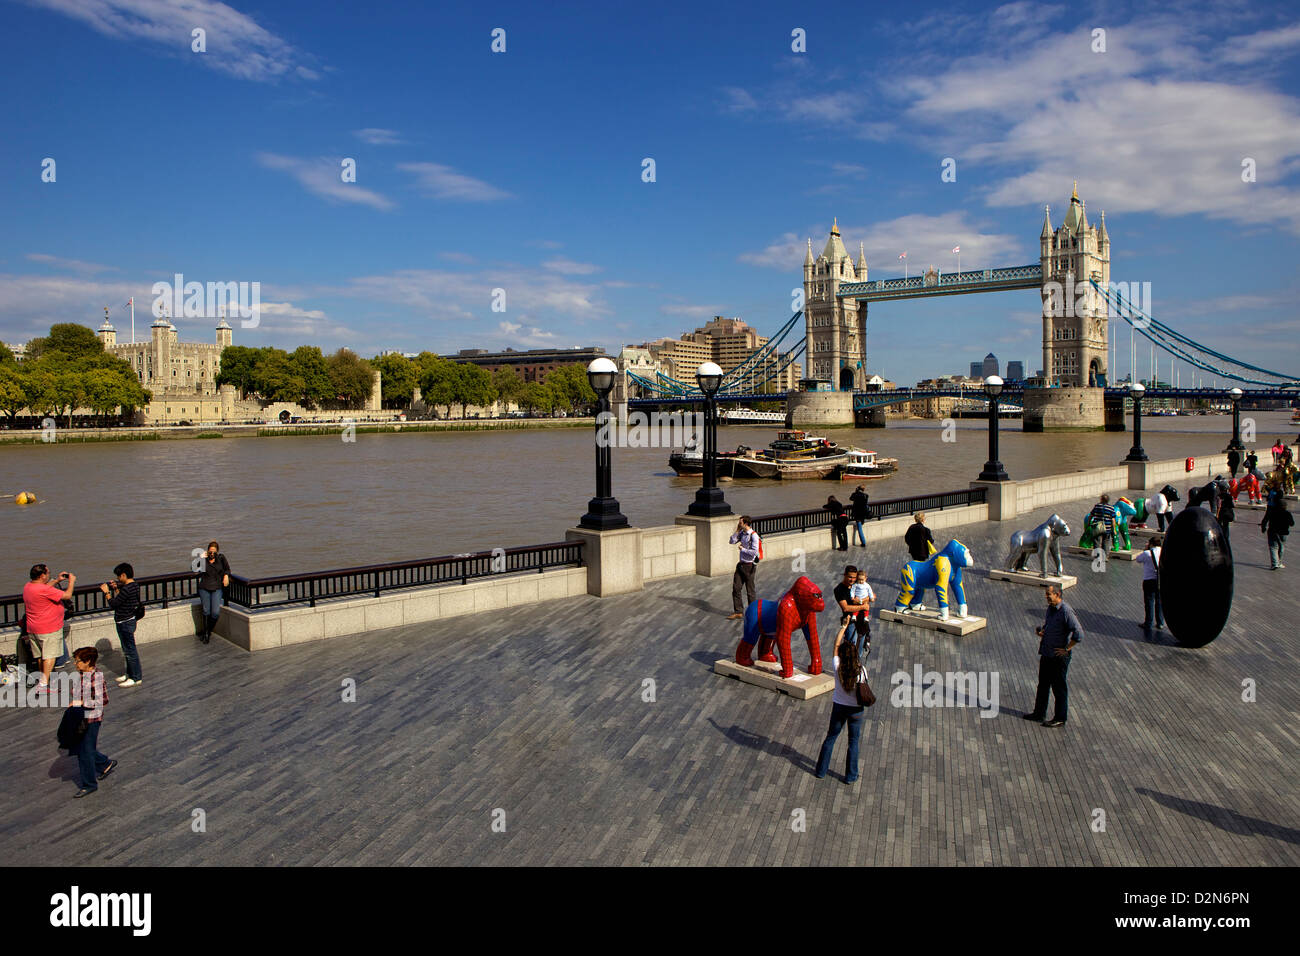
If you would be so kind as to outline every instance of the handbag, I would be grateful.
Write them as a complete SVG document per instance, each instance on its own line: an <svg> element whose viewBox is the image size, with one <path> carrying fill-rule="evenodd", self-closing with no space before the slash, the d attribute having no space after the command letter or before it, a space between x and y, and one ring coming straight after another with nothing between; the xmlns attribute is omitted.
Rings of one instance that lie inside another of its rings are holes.
<svg viewBox="0 0 1300 956"><path fill-rule="evenodd" d="M865 676L861 676L854 691L859 704L865 707L871 707L876 701L876 697L871 689Z"/></svg>
<svg viewBox="0 0 1300 956"><path fill-rule="evenodd" d="M134 617L136 621L142 620L146 613L143 601L140 601L137 606L134 612Z"/></svg>

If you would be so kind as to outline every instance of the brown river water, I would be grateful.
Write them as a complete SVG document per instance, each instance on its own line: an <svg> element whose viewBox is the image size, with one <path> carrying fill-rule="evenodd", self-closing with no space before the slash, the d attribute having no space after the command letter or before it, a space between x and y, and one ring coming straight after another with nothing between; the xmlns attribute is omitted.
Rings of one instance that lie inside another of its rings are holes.
<svg viewBox="0 0 1300 956"><path fill-rule="evenodd" d="M358 435L352 444L331 436L0 446L0 495L32 490L40 503L23 507L0 497L0 594L19 592L34 561L77 573L80 585L106 580L117 561L130 561L139 576L180 571L189 566L192 550L218 538L236 573L257 576L319 570L558 541L584 512L595 485L593 431L569 429ZM943 442L938 421L891 423L887 429L832 429L821 432L833 440L900 459L896 475L865 483L873 499L963 489L977 476L987 456L986 422L961 420L953 443ZM1000 456L1012 480L1115 464L1128 453L1131 433L1024 434L1016 420L1002 422ZM690 504L701 479L673 476L666 448L614 449L613 489L631 523L644 527L668 524ZM733 510L758 515L820 507L833 492L844 501L857 482L746 480L720 483ZM1225 415L1144 419L1143 445L1153 460L1221 452L1231 435L1231 418ZM1296 437L1286 411L1242 414L1256 420L1262 460L1275 437ZM770 426L721 427L718 447L729 451L741 443L761 447L776 436Z"/></svg>

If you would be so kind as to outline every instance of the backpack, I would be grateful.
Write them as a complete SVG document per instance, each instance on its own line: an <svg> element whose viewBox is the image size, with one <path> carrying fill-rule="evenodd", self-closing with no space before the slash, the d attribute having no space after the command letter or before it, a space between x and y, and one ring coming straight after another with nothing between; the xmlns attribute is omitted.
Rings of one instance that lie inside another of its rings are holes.
<svg viewBox="0 0 1300 956"><path fill-rule="evenodd" d="M755 563L760 562L764 556L763 543L761 537L755 532L751 532L752 537L757 539L757 554L755 559Z"/></svg>

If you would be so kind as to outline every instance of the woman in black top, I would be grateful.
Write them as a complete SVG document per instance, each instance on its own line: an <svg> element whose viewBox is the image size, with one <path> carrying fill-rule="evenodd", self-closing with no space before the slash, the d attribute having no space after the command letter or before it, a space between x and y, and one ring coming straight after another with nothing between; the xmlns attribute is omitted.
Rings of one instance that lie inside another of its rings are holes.
<svg viewBox="0 0 1300 956"><path fill-rule="evenodd" d="M202 643L208 643L212 632L216 625L222 604L222 589L229 585L230 568L226 558L220 551L218 541L210 541L204 556L198 588L204 619L204 631L201 637Z"/></svg>
<svg viewBox="0 0 1300 956"><path fill-rule="evenodd" d="M101 584L100 589L104 593L108 606L113 609L115 626L126 662L126 674L116 679L121 686L127 687L137 685L142 682L142 672L135 640L135 633L141 605L139 585L133 580L133 566L124 562L113 568L115 580Z"/></svg>
<svg viewBox="0 0 1300 956"><path fill-rule="evenodd" d="M924 512L917 512L914 516L914 523L905 534L905 542L912 560L923 561L928 559L933 543L933 536L930 530L924 524Z"/></svg>
<svg viewBox="0 0 1300 956"><path fill-rule="evenodd" d="M831 513L831 524L833 535L833 550L848 551L847 533L848 515L845 506L833 495L828 498L827 504L822 508Z"/></svg>

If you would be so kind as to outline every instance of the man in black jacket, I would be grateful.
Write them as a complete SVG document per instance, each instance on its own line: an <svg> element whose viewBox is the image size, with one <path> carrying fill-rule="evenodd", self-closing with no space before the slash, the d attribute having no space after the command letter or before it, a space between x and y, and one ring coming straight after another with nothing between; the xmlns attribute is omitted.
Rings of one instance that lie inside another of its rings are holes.
<svg viewBox="0 0 1300 956"><path fill-rule="evenodd" d="M1273 504L1269 505L1261 522L1261 531L1266 531L1271 563L1270 570L1277 570L1286 567L1282 562L1285 540L1295 520L1287 508L1285 498L1278 496Z"/></svg>
<svg viewBox="0 0 1300 956"><path fill-rule="evenodd" d="M924 525L924 512L916 512L914 516L914 523L905 534L905 542L912 560L924 561L934 552L932 532Z"/></svg>
<svg viewBox="0 0 1300 956"><path fill-rule="evenodd" d="M866 544L863 527L863 522L869 518L869 497L865 491L863 486L859 485L855 491L850 495L851 513L857 544L865 548Z"/></svg>

